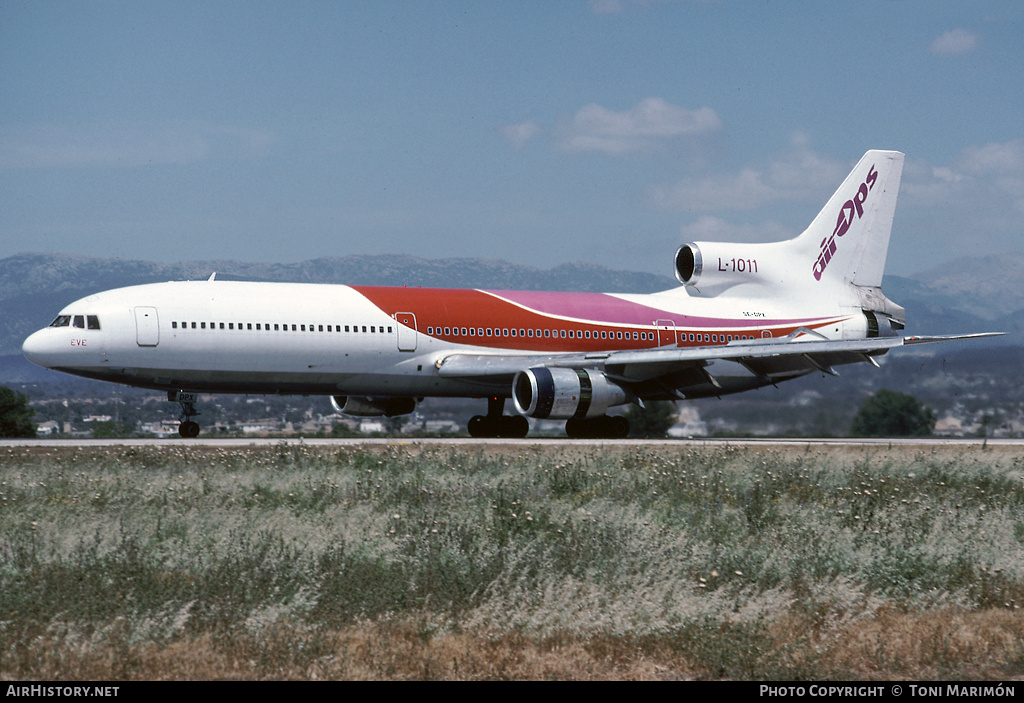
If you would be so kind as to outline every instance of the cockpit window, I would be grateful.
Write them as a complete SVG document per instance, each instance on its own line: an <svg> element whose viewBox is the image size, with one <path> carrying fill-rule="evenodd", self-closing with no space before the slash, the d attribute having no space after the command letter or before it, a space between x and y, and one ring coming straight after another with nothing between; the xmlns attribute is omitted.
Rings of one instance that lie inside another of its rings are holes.
<svg viewBox="0 0 1024 703"><path fill-rule="evenodd" d="M85 329L85 317L82 315L75 315L73 319L73 327Z"/></svg>
<svg viewBox="0 0 1024 703"><path fill-rule="evenodd" d="M100 330L100 325L98 316L94 315L87 315L87 323L88 329L93 330Z"/></svg>
<svg viewBox="0 0 1024 703"><path fill-rule="evenodd" d="M58 315L54 320L49 326L54 327L61 327L70 326L71 316L67 315Z"/></svg>

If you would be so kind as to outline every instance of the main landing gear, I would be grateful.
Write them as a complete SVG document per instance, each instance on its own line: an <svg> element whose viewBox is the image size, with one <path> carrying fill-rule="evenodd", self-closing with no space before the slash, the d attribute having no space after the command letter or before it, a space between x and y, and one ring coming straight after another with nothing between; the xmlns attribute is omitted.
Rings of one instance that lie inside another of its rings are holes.
<svg viewBox="0 0 1024 703"><path fill-rule="evenodd" d="M526 436L529 430L529 424L526 418L520 415L510 416L503 415L505 397L489 397L488 402L488 410L486 416L475 415L468 423L468 430L470 435L475 438L522 438Z"/></svg>
<svg viewBox="0 0 1024 703"><path fill-rule="evenodd" d="M198 398L198 394L181 391L168 391L168 400L174 402L178 402L181 407L182 412L180 417L179 432L180 436L184 438L194 438L198 436L200 432L200 425L196 422L190 419L200 413L195 408L195 403Z"/></svg>
<svg viewBox="0 0 1024 703"><path fill-rule="evenodd" d="M603 415L598 417L584 419L578 418L571 418L566 421L565 429L568 437L589 439L606 438L621 439L627 437L630 427L628 420L624 417Z"/></svg>

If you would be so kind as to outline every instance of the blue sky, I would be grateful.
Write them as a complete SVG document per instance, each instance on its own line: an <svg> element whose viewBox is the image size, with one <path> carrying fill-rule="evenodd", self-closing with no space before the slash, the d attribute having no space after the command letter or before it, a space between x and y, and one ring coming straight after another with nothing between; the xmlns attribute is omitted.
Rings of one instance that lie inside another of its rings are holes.
<svg viewBox="0 0 1024 703"><path fill-rule="evenodd" d="M502 259L543 268L574 260L669 274L675 248L690 240L769 241L799 235L866 149L896 149L908 154L886 272L906 276L957 258L1024 250L1024 4L1018 0L815 2L656 0L549 0L542 2L60 2L4 0L0 13L0 256L32 251L173 261L197 259L292 262L324 256L399 253L435 258L457 256Z"/></svg>

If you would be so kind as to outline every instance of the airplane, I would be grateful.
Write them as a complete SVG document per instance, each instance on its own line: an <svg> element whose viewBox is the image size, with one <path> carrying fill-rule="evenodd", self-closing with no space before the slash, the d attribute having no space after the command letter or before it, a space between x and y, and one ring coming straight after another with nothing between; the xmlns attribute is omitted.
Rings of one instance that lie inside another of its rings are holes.
<svg viewBox="0 0 1024 703"><path fill-rule="evenodd" d="M904 159L901 152L868 150L803 233L787 241L768 243L688 242L677 249L673 264L680 287L652 294L611 294L227 281L215 279L146 284L100 292L67 305L48 326L26 338L22 353L35 364L77 376L163 391L181 406L179 434L191 438L200 434L196 406L199 393L328 395L336 411L353 416L392 416L412 413L424 397L487 398L487 414L474 416L466 428L472 437L525 438L532 419L564 420L570 438L625 437L630 429L625 418L606 411L632 403L720 396L775 384L815 372L836 375L835 366L863 362L879 366L876 358L894 347L993 335L903 336L906 311L883 295L881 284ZM510 397L516 414L503 414Z"/></svg>

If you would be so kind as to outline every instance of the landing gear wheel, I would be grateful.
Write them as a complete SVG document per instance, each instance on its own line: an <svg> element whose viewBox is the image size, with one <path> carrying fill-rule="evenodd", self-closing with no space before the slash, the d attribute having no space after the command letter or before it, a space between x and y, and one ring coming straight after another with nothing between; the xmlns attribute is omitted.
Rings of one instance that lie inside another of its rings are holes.
<svg viewBox="0 0 1024 703"><path fill-rule="evenodd" d="M178 402L181 408L180 422L178 430L181 437L186 438L194 438L198 436L200 432L200 425L196 422L190 419L200 413L195 408L195 403L198 397L198 393L181 391L168 391L168 400L172 402Z"/></svg>
<svg viewBox="0 0 1024 703"><path fill-rule="evenodd" d="M525 416L518 415L514 416L502 416L502 436L510 438L525 438L529 431L529 423Z"/></svg>
<svg viewBox="0 0 1024 703"><path fill-rule="evenodd" d="M467 427L470 436L476 438L523 438L529 433L529 422L524 416L500 416L494 417L477 415L470 420Z"/></svg>
<svg viewBox="0 0 1024 703"><path fill-rule="evenodd" d="M472 438L523 438L529 433L529 423L526 417L517 415L513 416L506 416L502 414L505 399L501 397L490 397L488 401L488 412L486 416L478 415L471 418L466 428Z"/></svg>
<svg viewBox="0 0 1024 703"><path fill-rule="evenodd" d="M606 415L588 419L572 418L566 421L565 431L568 437L573 438L590 439L609 438L618 439L625 438L629 432L629 424L627 419L621 416L610 416Z"/></svg>
<svg viewBox="0 0 1024 703"><path fill-rule="evenodd" d="M609 436L613 438L625 438L628 436L630 429L629 421L623 416L613 416L608 418Z"/></svg>
<svg viewBox="0 0 1024 703"><path fill-rule="evenodd" d="M472 417L469 422L467 428L471 437L478 438L484 438L492 436L489 432L489 424L486 417L479 415Z"/></svg>

